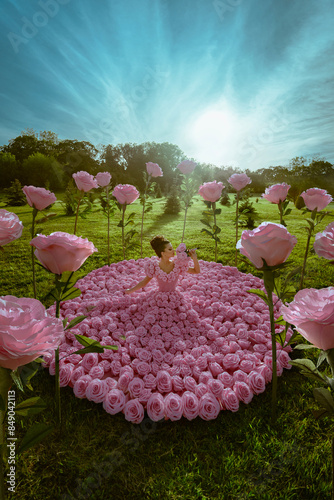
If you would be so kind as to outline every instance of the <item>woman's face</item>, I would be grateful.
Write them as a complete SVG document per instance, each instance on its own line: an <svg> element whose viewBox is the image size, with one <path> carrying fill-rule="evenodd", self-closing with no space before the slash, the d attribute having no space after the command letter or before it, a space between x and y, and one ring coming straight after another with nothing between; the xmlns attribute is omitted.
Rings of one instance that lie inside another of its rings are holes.
<svg viewBox="0 0 334 500"><path fill-rule="evenodd" d="M170 258L174 256L175 254L174 250L171 244L169 242L165 247L163 253L162 251L161 256L166 256L164 257Z"/></svg>

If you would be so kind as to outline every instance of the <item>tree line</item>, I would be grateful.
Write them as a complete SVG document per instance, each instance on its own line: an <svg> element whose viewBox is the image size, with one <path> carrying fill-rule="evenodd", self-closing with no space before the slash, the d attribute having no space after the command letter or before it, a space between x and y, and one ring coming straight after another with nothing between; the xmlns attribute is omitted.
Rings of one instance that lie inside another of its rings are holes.
<svg viewBox="0 0 334 500"><path fill-rule="evenodd" d="M156 178L156 187L165 197L174 188L181 184L180 173L176 166L187 157L177 145L166 142L162 143L148 142L137 144L128 143L113 145L103 145L98 148L89 142L73 140L59 140L57 134L50 131L36 132L29 128L0 148L0 189L8 188L17 179L23 184L45 187L54 191L65 190L72 178L72 173L83 170L95 175L100 171L108 171L112 176L112 185L129 183L134 185L142 192L145 184L143 173L147 162L158 163L164 173L163 177ZM230 166L220 166L197 162L194 174L199 184L213 180L222 181L229 190L228 178L234 173L244 172L253 180L250 189L253 193L261 193L271 184L286 182L291 185L291 193L294 198L308 187L318 187L334 193L334 165L317 155L311 159L296 157L291 160L288 166L270 166L253 171L234 168Z"/></svg>

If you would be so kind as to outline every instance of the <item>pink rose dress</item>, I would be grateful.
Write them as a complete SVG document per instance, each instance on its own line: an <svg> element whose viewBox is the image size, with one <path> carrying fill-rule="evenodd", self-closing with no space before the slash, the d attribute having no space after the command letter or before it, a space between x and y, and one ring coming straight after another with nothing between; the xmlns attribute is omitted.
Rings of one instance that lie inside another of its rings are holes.
<svg viewBox="0 0 334 500"><path fill-rule="evenodd" d="M264 289L263 281L250 274L241 273L235 268L212 262L200 261L201 274L190 274L186 272L192 262L183 251L178 253L173 270L168 274L160 269L158 257L118 262L95 270L78 282L82 295L61 304L61 316L70 320L83 313L88 317L67 332L65 340L60 346L60 385L71 385L75 396L101 403L106 411L111 414L122 412L127 420L138 423L145 417L145 411L152 420L168 419L177 420L184 417L190 420L197 417L207 420L217 418L221 410L237 411L240 403L249 403L254 395L263 392L272 375L270 321L268 308L258 296L247 293L250 288ZM106 349L101 353L74 354L82 347L76 338L77 333L99 341L103 345L117 345L118 351ZM153 278L144 289L129 295L124 295L124 290L137 284L145 275ZM278 374L290 366L287 349L278 349ZM45 361L50 373L54 375L54 353ZM275 305L275 315L279 317L279 304ZM53 305L49 311L53 315L56 309Z"/></svg>

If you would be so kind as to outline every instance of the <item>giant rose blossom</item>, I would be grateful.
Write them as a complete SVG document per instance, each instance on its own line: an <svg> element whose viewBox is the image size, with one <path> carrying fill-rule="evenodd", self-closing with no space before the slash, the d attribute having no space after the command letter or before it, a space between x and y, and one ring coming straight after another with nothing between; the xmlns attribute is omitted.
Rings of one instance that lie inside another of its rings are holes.
<svg viewBox="0 0 334 500"><path fill-rule="evenodd" d="M229 177L228 181L236 191L240 191L241 190L253 181L244 173L238 174L237 173Z"/></svg>
<svg viewBox="0 0 334 500"><path fill-rule="evenodd" d="M148 162L147 161L146 166L147 173L153 177L159 177L163 176L163 172L161 168L157 163Z"/></svg>
<svg viewBox="0 0 334 500"><path fill-rule="evenodd" d="M18 216L15 214L4 209L0 209L0 247L5 245L21 237L23 229L23 225Z"/></svg>
<svg viewBox="0 0 334 500"><path fill-rule="evenodd" d="M299 333L311 343L322 350L326 350L334 348L334 286L322 289L315 289L313 288L300 290L295 296L293 301L286 305L282 306L281 310L284 320L295 326Z"/></svg>
<svg viewBox="0 0 334 500"><path fill-rule="evenodd" d="M72 176L74 178L77 188L81 191L87 192L93 189L98 187L98 185L97 181L94 177L94 176L85 171L78 171L80 172L73 173Z"/></svg>
<svg viewBox="0 0 334 500"><path fill-rule="evenodd" d="M281 264L286 261L297 242L296 237L290 234L284 226L279 224L267 222L263 222L258 227L253 230L246 230L242 232L241 239L237 242L237 247L242 255L246 256L259 270L264 265L263 258L268 266L275 266Z"/></svg>
<svg viewBox="0 0 334 500"><path fill-rule="evenodd" d="M23 186L22 190L26 196L29 206L36 208L38 210L43 210L58 200L53 193L46 189L29 185L31 186Z"/></svg>
<svg viewBox="0 0 334 500"><path fill-rule="evenodd" d="M312 212L315 208L318 212L326 207L332 200L332 196L328 194L326 190L318 188L310 188L305 191L300 195L304 200L306 207Z"/></svg>
<svg viewBox="0 0 334 500"><path fill-rule="evenodd" d="M16 370L20 366L29 363L45 353L49 353L50 350L55 350L63 339L64 335L62 320L48 316L44 306L40 301L30 298L19 298L9 295L0 297L0 367Z"/></svg>
<svg viewBox="0 0 334 500"><path fill-rule="evenodd" d="M291 186L284 182L282 183L273 185L267 188L266 189L264 194L262 194L262 197L275 204L279 204L281 202L285 201L286 198L289 190Z"/></svg>
<svg viewBox="0 0 334 500"><path fill-rule="evenodd" d="M183 161L177 165L177 167L180 171L181 173L186 174L192 173L195 168L197 164L194 162L190 160L185 160Z"/></svg>
<svg viewBox="0 0 334 500"><path fill-rule="evenodd" d="M36 248L35 255L40 262L46 269L55 274L60 275L65 271L74 272L80 268L80 267L91 254L98 251L93 244L88 239L84 239L80 237L63 232L56 232L46 236L41 234L37 236L30 241L30 245Z"/></svg>
<svg viewBox="0 0 334 500"><path fill-rule="evenodd" d="M324 231L320 232L315 235L314 249L317 255L326 259L330 260L334 260L334 221L326 227Z"/></svg>
<svg viewBox="0 0 334 500"><path fill-rule="evenodd" d="M127 205L132 203L139 197L139 193L135 186L127 184L121 185L123 184L118 184L114 189L112 193L113 196L117 199L118 203L123 204L127 204Z"/></svg>
<svg viewBox="0 0 334 500"><path fill-rule="evenodd" d="M203 183L200 187L198 193L202 196L204 200L212 202L216 202L221 196L222 191L225 186L221 183L223 182L212 181L212 182Z"/></svg>
<svg viewBox="0 0 334 500"><path fill-rule="evenodd" d="M97 182L97 184L101 187L105 187L109 185L111 178L111 174L108 172L100 172L96 174L95 178Z"/></svg>

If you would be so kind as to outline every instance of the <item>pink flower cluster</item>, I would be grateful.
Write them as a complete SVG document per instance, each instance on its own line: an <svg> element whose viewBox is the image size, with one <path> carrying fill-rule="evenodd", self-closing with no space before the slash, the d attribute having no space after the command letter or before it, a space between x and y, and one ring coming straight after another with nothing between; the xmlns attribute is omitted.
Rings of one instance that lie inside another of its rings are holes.
<svg viewBox="0 0 334 500"><path fill-rule="evenodd" d="M0 246L3 246L21 237L23 229L23 225L18 216L15 214L4 209L0 209Z"/></svg>
<svg viewBox="0 0 334 500"><path fill-rule="evenodd" d="M66 339L60 346L60 369L61 385L71 385L76 396L103 404L104 409L111 414L122 412L127 420L136 423L141 422L146 412L152 420L169 419L174 421L184 417L191 420L197 417L207 420L216 418L221 410L237 411L241 403L248 404L256 394L263 392L272 375L270 322L268 310L260 298L247 292L251 288L265 289L261 279L217 263L200 261L202 273L198 275L181 274L176 291L159 292L153 279L141 293L124 296L123 287L130 287L150 269L156 277L158 258L118 262L93 271L77 283L83 295L62 304L61 314L71 319L82 314L88 315L85 320L66 333ZM75 337L76 332L100 341L102 345L118 345L118 351L106 350L102 354L94 353L79 355L72 354L80 346ZM287 352L278 346L277 373L281 374L284 368L289 368ZM46 361L52 374L54 370L54 361L51 357ZM280 315L279 304L275 305L275 317Z"/></svg>

